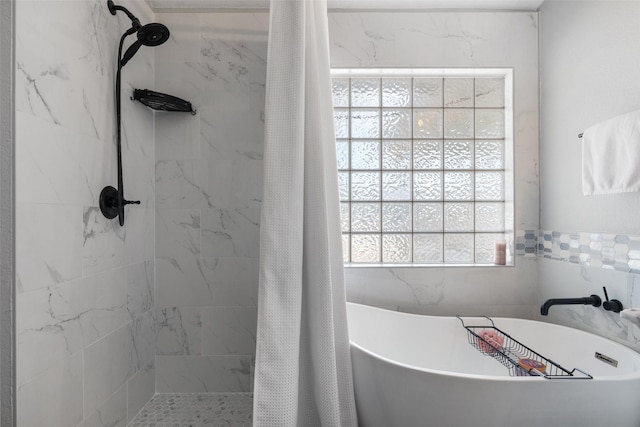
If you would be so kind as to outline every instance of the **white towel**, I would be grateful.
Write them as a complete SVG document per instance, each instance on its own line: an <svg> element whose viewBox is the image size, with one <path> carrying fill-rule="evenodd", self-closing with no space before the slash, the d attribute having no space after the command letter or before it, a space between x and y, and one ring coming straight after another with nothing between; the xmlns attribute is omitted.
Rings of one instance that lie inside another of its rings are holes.
<svg viewBox="0 0 640 427"><path fill-rule="evenodd" d="M584 131L582 142L583 174L583 195L592 195L631 192L640 192L640 110L638 110L603 122L590 127Z"/></svg>

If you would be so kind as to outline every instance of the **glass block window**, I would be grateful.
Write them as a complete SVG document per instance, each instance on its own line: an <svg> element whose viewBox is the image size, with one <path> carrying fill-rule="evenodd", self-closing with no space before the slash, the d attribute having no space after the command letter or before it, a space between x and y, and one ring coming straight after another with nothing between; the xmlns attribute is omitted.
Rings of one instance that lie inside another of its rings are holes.
<svg viewBox="0 0 640 427"><path fill-rule="evenodd" d="M494 244L510 231L507 218L513 218L513 213L507 212L506 193L507 182L505 155L512 147L506 147L505 126L512 118L506 117L504 76L405 75L378 73L356 73L334 70L332 82L340 191L344 262L355 264L492 264L494 259Z"/></svg>

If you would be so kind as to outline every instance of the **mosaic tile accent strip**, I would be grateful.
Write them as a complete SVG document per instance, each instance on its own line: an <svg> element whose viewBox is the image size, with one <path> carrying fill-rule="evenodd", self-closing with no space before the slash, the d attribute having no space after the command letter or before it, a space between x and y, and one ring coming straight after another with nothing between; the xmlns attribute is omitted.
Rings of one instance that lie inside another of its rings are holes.
<svg viewBox="0 0 640 427"><path fill-rule="evenodd" d="M537 244L538 230L516 230L515 235L515 256L534 257L537 255Z"/></svg>
<svg viewBox="0 0 640 427"><path fill-rule="evenodd" d="M128 425L128 427L199 427L203 426L226 427L252 427L252 417L253 393L183 393L173 394L156 394L143 408Z"/></svg>
<svg viewBox="0 0 640 427"><path fill-rule="evenodd" d="M556 231L538 230L537 255L546 258L594 267L606 268L624 272L640 273L640 236L636 235L607 234L599 233L572 233Z"/></svg>

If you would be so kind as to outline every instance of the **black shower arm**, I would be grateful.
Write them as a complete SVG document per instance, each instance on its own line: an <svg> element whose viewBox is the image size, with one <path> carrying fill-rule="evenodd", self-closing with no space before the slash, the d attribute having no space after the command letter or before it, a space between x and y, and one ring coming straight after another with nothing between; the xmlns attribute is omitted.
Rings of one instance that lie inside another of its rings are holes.
<svg viewBox="0 0 640 427"><path fill-rule="evenodd" d="M129 10L122 6L117 5L116 6L112 0L108 0L108 8L111 14L115 16L118 10L123 11L129 18L132 22L132 26L135 30L139 29L141 25L139 19L132 14Z"/></svg>

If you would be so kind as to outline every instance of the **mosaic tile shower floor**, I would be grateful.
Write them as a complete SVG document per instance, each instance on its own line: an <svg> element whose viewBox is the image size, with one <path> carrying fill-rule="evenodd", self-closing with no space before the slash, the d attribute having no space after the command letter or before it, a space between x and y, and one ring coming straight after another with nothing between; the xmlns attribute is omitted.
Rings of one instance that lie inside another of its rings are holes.
<svg viewBox="0 0 640 427"><path fill-rule="evenodd" d="M143 408L128 425L128 427L199 427L203 426L212 427L252 427L252 413L253 397L252 393L180 393L178 394L156 394Z"/></svg>

